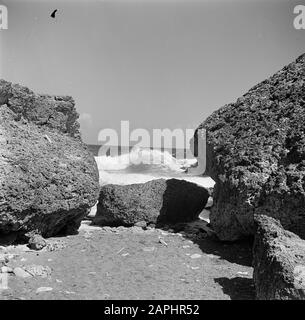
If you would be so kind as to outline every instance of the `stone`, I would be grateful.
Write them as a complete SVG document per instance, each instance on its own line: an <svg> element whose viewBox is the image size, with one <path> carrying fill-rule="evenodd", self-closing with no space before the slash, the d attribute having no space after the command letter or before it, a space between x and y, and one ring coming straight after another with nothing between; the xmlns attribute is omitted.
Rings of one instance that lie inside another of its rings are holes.
<svg viewBox="0 0 305 320"><path fill-rule="evenodd" d="M16 232L20 239L27 232L34 231L45 237L76 232L82 219L97 200L99 189L97 166L91 153L81 140L74 100L68 96L60 96L40 95L23 86L0 80L0 226L0 235Z"/></svg>
<svg viewBox="0 0 305 320"><path fill-rule="evenodd" d="M29 278L33 276L27 272L22 268L21 267L17 267L13 269L13 271L15 275L16 276L22 278Z"/></svg>
<svg viewBox="0 0 305 320"><path fill-rule="evenodd" d="M199 156L198 145L206 142L206 172L215 182L213 193L214 202L210 216L211 224L219 239L231 241L255 235L254 214L264 214L279 219L285 228L304 238L305 234L305 137L304 133L305 121L305 53L297 59L269 78L255 86L235 102L225 105L208 117L196 130L191 145L195 156ZM197 162L204 161L199 157Z"/></svg>
<svg viewBox="0 0 305 320"><path fill-rule="evenodd" d="M1 273L13 273L13 269L9 267L5 266L2 266L1 269Z"/></svg>
<svg viewBox="0 0 305 320"><path fill-rule="evenodd" d="M29 248L33 250L40 250L44 248L47 244L43 237L40 235L35 234L29 239L28 246Z"/></svg>
<svg viewBox="0 0 305 320"><path fill-rule="evenodd" d="M159 236L159 243L164 244L162 245L167 246L169 245L165 242L163 238Z"/></svg>
<svg viewBox="0 0 305 320"><path fill-rule="evenodd" d="M207 209L212 207L213 205L213 198L210 196L208 199L207 203L205 207Z"/></svg>
<svg viewBox="0 0 305 320"><path fill-rule="evenodd" d="M208 223L210 223L210 210L205 209L200 213L199 217L200 219L206 221Z"/></svg>
<svg viewBox="0 0 305 320"><path fill-rule="evenodd" d="M145 232L143 229L143 228L135 226L132 226L130 229L131 232L134 233L140 233L140 234Z"/></svg>
<svg viewBox="0 0 305 320"><path fill-rule="evenodd" d="M148 225L155 224L174 223L190 221L196 219L204 208L209 196L208 191L204 188L192 183L183 180L173 179L166 180L164 179L158 179L144 183L125 185L106 185L101 187L98 205L97 206L97 213L94 219L94 224L113 226L123 225L124 226L131 226L141 221L145 221Z"/></svg>
<svg viewBox="0 0 305 320"><path fill-rule="evenodd" d="M293 233L284 229L278 220L264 215L256 215L255 218L256 227L257 229L253 249L253 264L254 268L253 277L255 285L257 299L262 300L305 300L305 240L303 240Z"/></svg>
<svg viewBox="0 0 305 320"><path fill-rule="evenodd" d="M24 270L28 273L34 277L37 276L45 278L50 276L52 272L51 268L47 266L35 265L29 265L25 267L24 266Z"/></svg>
<svg viewBox="0 0 305 320"><path fill-rule="evenodd" d="M38 289L37 287L36 293L48 292L53 290L53 288L51 287L39 287Z"/></svg>
<svg viewBox="0 0 305 320"><path fill-rule="evenodd" d="M134 226L139 227L144 229L148 226L147 225L146 221L138 221L140 222L136 222L134 225Z"/></svg>

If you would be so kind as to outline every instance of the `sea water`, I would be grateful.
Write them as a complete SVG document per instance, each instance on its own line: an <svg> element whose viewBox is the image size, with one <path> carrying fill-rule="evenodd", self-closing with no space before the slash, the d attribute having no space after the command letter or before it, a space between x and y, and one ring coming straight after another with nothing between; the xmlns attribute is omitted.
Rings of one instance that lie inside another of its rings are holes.
<svg viewBox="0 0 305 320"><path fill-rule="evenodd" d="M214 181L209 177L200 175L200 176L189 175L186 171L186 169L196 165L197 161L192 155L191 150L174 150L174 152L169 152L172 150L161 150L146 148L116 148L116 152L109 152L109 155L99 155L99 150L100 146L90 145L89 148L95 157L99 172L100 185L111 184L117 184L124 185L128 184L141 183L160 178L168 179L173 178L186 180L208 188L214 186Z"/></svg>

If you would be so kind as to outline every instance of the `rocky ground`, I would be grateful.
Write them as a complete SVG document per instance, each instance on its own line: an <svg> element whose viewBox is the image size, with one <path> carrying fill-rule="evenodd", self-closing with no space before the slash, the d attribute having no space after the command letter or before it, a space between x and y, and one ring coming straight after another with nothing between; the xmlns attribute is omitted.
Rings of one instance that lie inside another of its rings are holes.
<svg viewBox="0 0 305 320"><path fill-rule="evenodd" d="M149 228L145 230L139 227L126 228L122 227L114 228L92 226L90 220L83 221L79 234L71 236L51 238L47 239L47 246L40 251L30 250L26 245L0 246L0 265L2 259L2 277L5 273L8 277L8 289L0 291L0 299L158 299L254 299L254 289L252 277L253 270L252 266L251 243L245 242L230 244L222 243L216 240L207 227L207 223L203 220L179 226L175 230L166 228L160 229Z"/></svg>

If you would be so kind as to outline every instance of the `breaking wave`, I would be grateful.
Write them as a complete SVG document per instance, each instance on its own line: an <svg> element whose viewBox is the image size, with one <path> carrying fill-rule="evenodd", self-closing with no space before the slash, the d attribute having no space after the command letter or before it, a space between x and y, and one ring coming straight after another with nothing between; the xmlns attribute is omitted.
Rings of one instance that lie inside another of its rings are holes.
<svg viewBox="0 0 305 320"><path fill-rule="evenodd" d="M179 174L184 173L187 168L193 166L197 163L197 159L177 159L174 157L167 151L154 150L142 148L134 148L128 153L113 157L111 156L99 156L95 157L95 158L99 171L123 171L127 173L160 173Z"/></svg>

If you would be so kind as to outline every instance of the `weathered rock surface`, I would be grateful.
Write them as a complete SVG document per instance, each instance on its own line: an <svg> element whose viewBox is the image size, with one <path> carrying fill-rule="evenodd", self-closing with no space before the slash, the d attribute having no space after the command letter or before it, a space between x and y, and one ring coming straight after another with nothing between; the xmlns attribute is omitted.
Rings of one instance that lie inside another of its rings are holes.
<svg viewBox="0 0 305 320"><path fill-rule="evenodd" d="M28 242L28 247L33 250L40 250L44 248L47 244L43 237L38 234L35 234L31 236Z"/></svg>
<svg viewBox="0 0 305 320"><path fill-rule="evenodd" d="M262 300L279 299L283 300L292 299L305 299L305 241L301 239L291 232L284 230L280 223L276 219L262 215L256 217L257 230L253 250L254 279L257 298Z"/></svg>
<svg viewBox="0 0 305 320"><path fill-rule="evenodd" d="M75 109L73 98L64 96L58 96L38 95L25 87L0 80L0 234L15 232L19 234L34 231L44 236L55 235L61 232L74 232L78 227L82 218L86 215L87 211L97 200L99 188L97 167L93 158L80 138L79 125L77 121L78 115Z"/></svg>
<svg viewBox="0 0 305 320"><path fill-rule="evenodd" d="M173 179L166 180L164 179L158 179L144 183L128 185L107 185L102 187L100 193L96 216L94 222L97 224L115 226L122 225L129 226L141 221L149 223L173 223L190 221L196 219L204 208L209 196L209 194L207 190L193 183L181 180Z"/></svg>
<svg viewBox="0 0 305 320"><path fill-rule="evenodd" d="M234 103L226 105L215 112L202 123L197 130L194 137L195 143L200 137L204 139L201 129L206 129L206 150L207 154L206 165L206 173L214 179L216 183L213 195L214 204L211 210L211 224L221 240L234 240L254 234L254 214L265 214L279 219L285 228L296 233L303 238L305 237L305 90L305 54L268 79L257 85ZM196 147L194 153L198 152Z"/></svg>

